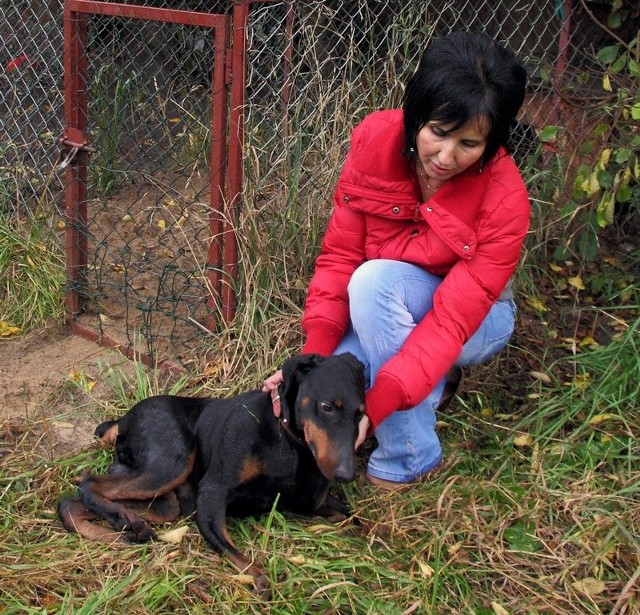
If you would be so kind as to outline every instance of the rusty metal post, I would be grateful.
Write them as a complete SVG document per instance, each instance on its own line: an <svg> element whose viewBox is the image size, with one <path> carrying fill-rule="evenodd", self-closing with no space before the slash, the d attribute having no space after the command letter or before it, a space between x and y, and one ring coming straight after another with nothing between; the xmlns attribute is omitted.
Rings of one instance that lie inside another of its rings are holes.
<svg viewBox="0 0 640 615"><path fill-rule="evenodd" d="M293 59L293 37L294 15L293 0L287 0L285 4L287 8L285 20L285 47L283 61L283 71L284 83L281 92L282 115L284 131L283 138L284 142L288 134L288 128L289 124L287 118L292 89L292 80L291 75Z"/></svg>
<svg viewBox="0 0 640 615"><path fill-rule="evenodd" d="M228 209L224 221L224 278L222 282L222 304L223 318L228 322L234 317L237 304L238 258L237 233L243 178L242 155L244 142L245 70L246 42L246 30L251 0L235 0L233 14L231 64L231 79L229 125L228 165Z"/></svg>
<svg viewBox="0 0 640 615"><path fill-rule="evenodd" d="M67 264L67 281L66 310L68 323L75 320L80 311L79 289L86 271L87 259L87 155L85 150L77 149L65 171L65 248ZM65 0L64 9L64 72L66 137L71 137L74 142L84 140L87 124L87 107L88 103L86 82L87 62L86 52L88 29L88 16L72 11L69 1Z"/></svg>
<svg viewBox="0 0 640 615"><path fill-rule="evenodd" d="M209 321L206 326L212 331L216 326L215 311L220 307L223 264L224 225L227 196L224 189L225 183L226 157L227 143L225 138L227 133L227 103L230 54L229 45L229 24L226 19L223 26L214 31L214 64L212 76L213 89L212 98L210 166L210 204L209 223L211 234L207 265Z"/></svg>
<svg viewBox="0 0 640 615"><path fill-rule="evenodd" d="M558 42L558 54L555 71L554 80L554 92L551 123L556 124L560 121L561 115L561 90L564 85L564 76L568 63L569 47L571 32L571 21L573 5L573 0L564 0L562 7L562 15L563 21Z"/></svg>

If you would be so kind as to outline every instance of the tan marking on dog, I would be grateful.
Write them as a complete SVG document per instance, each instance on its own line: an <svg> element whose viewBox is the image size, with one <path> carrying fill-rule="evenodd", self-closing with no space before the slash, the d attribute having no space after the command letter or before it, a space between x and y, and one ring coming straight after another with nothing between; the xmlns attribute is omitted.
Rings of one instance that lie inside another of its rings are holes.
<svg viewBox="0 0 640 615"><path fill-rule="evenodd" d="M338 409L342 409L343 405L343 401L341 399L337 398L335 400L334 398L333 405Z"/></svg>
<svg viewBox="0 0 640 615"><path fill-rule="evenodd" d="M304 425L304 432L305 440L315 453L316 462L319 468L326 478L332 479L334 477L336 468L338 464L338 456L336 450L333 445L325 430L324 430L311 421L307 421Z"/></svg>
<svg viewBox="0 0 640 615"><path fill-rule="evenodd" d="M262 473L262 466L261 462L257 458L253 456L248 456L245 460L242 466L239 477L239 482L242 483L246 482L254 478Z"/></svg>
<svg viewBox="0 0 640 615"><path fill-rule="evenodd" d="M309 397L304 397L299 402L302 407L308 407L311 403L311 401Z"/></svg>
<svg viewBox="0 0 640 615"><path fill-rule="evenodd" d="M118 429L118 424L116 423L106 430L104 434L100 438L101 443L106 446L113 447L115 446L116 439L118 435L119 430Z"/></svg>

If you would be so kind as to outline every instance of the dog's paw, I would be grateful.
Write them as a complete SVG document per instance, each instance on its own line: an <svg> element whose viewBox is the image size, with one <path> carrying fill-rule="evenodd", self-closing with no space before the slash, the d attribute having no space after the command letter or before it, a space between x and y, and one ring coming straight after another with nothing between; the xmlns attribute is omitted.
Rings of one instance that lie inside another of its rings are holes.
<svg viewBox="0 0 640 615"><path fill-rule="evenodd" d="M264 573L260 573L262 574L254 575L254 593L262 599L269 602L272 598L272 590L270 581Z"/></svg>
<svg viewBox="0 0 640 615"><path fill-rule="evenodd" d="M133 543L140 543L147 542L156 538L156 534L150 525L142 519L138 518L128 524L125 535L128 540Z"/></svg>

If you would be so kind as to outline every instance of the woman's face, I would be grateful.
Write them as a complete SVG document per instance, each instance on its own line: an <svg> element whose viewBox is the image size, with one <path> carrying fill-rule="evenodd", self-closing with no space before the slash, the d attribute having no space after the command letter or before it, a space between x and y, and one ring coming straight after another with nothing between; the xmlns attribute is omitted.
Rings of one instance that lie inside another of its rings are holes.
<svg viewBox="0 0 640 615"><path fill-rule="evenodd" d="M464 171L480 159L485 150L489 131L488 121L482 118L470 122L457 130L450 132L450 126L432 121L426 123L419 131L416 140L418 159L427 178L437 185Z"/></svg>

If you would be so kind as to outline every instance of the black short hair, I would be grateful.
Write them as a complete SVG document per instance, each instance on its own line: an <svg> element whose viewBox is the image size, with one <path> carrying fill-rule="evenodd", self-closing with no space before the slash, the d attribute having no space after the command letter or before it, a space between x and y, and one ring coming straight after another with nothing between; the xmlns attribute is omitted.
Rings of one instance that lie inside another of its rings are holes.
<svg viewBox="0 0 640 615"><path fill-rule="evenodd" d="M405 138L405 156L412 160L417 156L415 148L418 132L429 121L451 125L453 130L457 130L476 118L485 117L489 123L489 132L482 160L490 160L501 145L508 147L509 129L524 100L527 77L526 70L515 55L485 35L466 32L455 32L431 41L421 59L418 68L407 84L403 101Z"/></svg>

